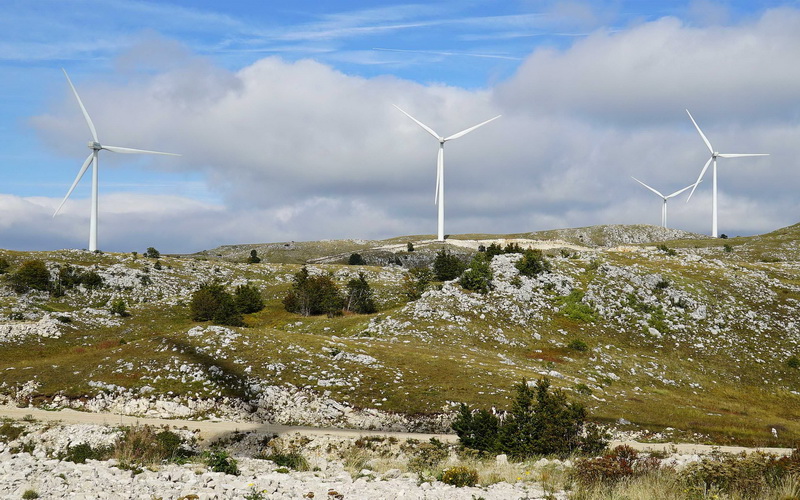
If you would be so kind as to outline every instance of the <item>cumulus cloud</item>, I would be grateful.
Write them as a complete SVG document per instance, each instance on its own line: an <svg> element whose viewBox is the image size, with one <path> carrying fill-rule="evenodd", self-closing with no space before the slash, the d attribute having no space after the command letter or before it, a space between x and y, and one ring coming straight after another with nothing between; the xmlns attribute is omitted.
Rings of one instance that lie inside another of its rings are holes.
<svg viewBox="0 0 800 500"><path fill-rule="evenodd" d="M669 17L617 31L599 30L563 49L539 49L530 55L512 78L492 88L477 90L414 83L391 77L366 78L348 75L313 60L287 61L277 57L264 58L234 72L158 39L148 40L148 53L165 44L156 70L135 72L144 51L137 49L123 55L117 69L124 78L75 82L104 142L118 145L179 152L182 158L154 158L146 168L168 171L201 172L224 202L221 206L139 197L114 213L104 212L100 247L151 244L147 237L174 251L189 251L225 243L348 237L374 238L435 232L433 196L437 142L390 105L395 103L445 136L501 113L504 117L446 146L446 233L517 232L608 223L659 223L659 201L629 178L633 175L662 191L672 192L694 181L709 154L684 111L688 106L718 151L726 152L769 152L772 157L720 161L720 231L730 234L765 232L794 222L798 207L792 188L800 179L795 164L800 68L800 10L781 7L740 25L691 26ZM32 122L50 147L69 154L90 136L68 90L49 112ZM688 205L681 196L670 201L671 226L706 233L710 224L709 177ZM32 211L33 199L2 199L2 204ZM84 231L86 209L72 214L75 232ZM127 160L107 153L103 166ZM138 223L136 236L113 227L129 228ZM174 211L152 209L160 203ZM698 3L698 12L712 10Z"/></svg>

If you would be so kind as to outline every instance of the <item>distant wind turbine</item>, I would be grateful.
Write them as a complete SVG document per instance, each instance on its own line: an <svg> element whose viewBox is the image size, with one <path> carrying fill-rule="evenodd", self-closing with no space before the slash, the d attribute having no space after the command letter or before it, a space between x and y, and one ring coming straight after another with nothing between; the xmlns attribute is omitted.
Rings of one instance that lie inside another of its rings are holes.
<svg viewBox="0 0 800 500"><path fill-rule="evenodd" d="M679 190L669 195L664 195L660 192L650 186L639 180L634 177L632 177L635 181L656 194L663 199L662 210L662 215L661 219L662 227L667 228L667 201L668 199L676 196L690 188L695 184L690 185Z"/></svg>
<svg viewBox="0 0 800 500"><path fill-rule="evenodd" d="M178 154L136 149L114 146L104 145L100 143L93 123L66 71L62 68L71 89L77 100L92 135L93 141L89 142L88 146L92 151L86 159L72 185L63 200L52 216L55 217L63 206L88 168L89 164L92 163L92 190L89 247L89 251L97 250L98 201L98 154L100 150L107 150L112 152L130 154L153 154L179 156Z"/></svg>
<svg viewBox="0 0 800 500"><path fill-rule="evenodd" d="M702 179L709 165L713 163L712 190L712 227L711 236L716 238L718 236L717 215L717 158L730 158L760 156L767 156L770 154L724 154L716 152L711 144L693 118L688 109L686 111L701 137L711 153L711 156L703 168L686 202L688 202Z"/></svg>
<svg viewBox="0 0 800 500"><path fill-rule="evenodd" d="M479 124L447 137L440 136L432 129L419 121L396 105L393 105L400 111L437 139L439 143L439 149L437 163L437 167L436 188L435 192L434 203L438 205L438 233L437 237L438 241L444 241L444 144L448 141L459 138L476 129L500 117L500 115L485 121Z"/></svg>

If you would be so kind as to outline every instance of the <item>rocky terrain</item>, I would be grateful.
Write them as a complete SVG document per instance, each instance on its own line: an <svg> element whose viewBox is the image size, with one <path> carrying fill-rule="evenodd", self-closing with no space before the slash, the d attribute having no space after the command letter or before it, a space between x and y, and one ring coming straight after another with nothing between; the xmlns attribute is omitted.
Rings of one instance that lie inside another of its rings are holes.
<svg viewBox="0 0 800 500"><path fill-rule="evenodd" d="M100 288L76 287L57 297L46 292L17 293L5 285L0 291L0 355L0 397L4 402L48 408L65 407L135 415L438 432L447 431L455 406L462 401L481 407L506 407L513 383L545 376L589 408L593 418L606 425L663 439L695 439L763 445L791 445L798 434L800 363L797 304L799 297L797 226L750 238L713 239L647 226L604 226L544 233L452 236L446 244L410 237L381 241L336 241L227 246L189 256L144 257L137 254L94 254L82 251L26 252L0 251L11 272L28 259L44 260L53 275L66 264L103 277ZM405 293L411 267L429 264L442 247L466 260L492 242L544 249L552 270L534 277L521 276L515 265L522 255L513 253L493 257L491 289L486 295L464 290L457 281L433 283L419 299L409 301ZM302 262L312 274L330 274L341 287L362 272L374 290L378 313L306 317L284 311L282 300ZM259 288L267 306L263 311L245 316L245 327L228 327L190 321L187 305L199 285L214 278L230 289L247 282ZM347 256L360 252L368 265L346 266ZM129 315L112 314L110 304L122 299ZM263 262L250 265L244 260L255 249Z"/></svg>

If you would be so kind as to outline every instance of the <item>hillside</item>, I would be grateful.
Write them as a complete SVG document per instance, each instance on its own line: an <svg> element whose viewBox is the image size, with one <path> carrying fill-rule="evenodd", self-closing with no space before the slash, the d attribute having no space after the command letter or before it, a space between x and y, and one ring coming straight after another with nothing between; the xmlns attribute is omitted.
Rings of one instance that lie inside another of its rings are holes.
<svg viewBox="0 0 800 500"><path fill-rule="evenodd" d="M376 241L351 240L226 246L192 255L162 257L157 270L155 260L129 254L95 254L79 251L27 252L0 251L14 269L27 259L42 259L52 271L67 264L102 275L104 287L90 291L82 285L57 298L45 292L16 293L7 286L0 287L0 314L7 319L0 326L0 393L19 404L66 406L152 416L230 417L284 423L396 429L444 430L455 404L462 401L481 406L505 407L514 382L546 376L588 406L597 420L656 439L696 439L724 443L792 445L800 435L799 360L798 302L800 298L799 225L758 236L721 240L648 226L612 226L509 235L454 235L444 245L425 236ZM492 261L494 289L485 295L464 291L456 281L435 285L418 300L407 302L402 289L409 267L428 264L443 245L466 258L494 240L544 249L553 269L534 278L520 277L514 264L520 254L497 255ZM330 273L341 286L362 271L377 294L378 314L304 317L284 311L282 300L304 261L312 273ZM246 327L234 328L191 322L187 305L197 286L213 277L232 287L249 281L261 289L268 307L246 317ZM121 298L128 304L129 317L114 316L108 310L112 301ZM345 265L352 252L363 255L367 266ZM260 264L243 263L253 248L263 260Z"/></svg>

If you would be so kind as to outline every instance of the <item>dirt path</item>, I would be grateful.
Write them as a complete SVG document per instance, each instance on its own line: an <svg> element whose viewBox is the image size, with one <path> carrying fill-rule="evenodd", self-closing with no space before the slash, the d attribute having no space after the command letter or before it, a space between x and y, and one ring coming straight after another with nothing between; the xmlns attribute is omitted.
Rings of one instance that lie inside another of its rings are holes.
<svg viewBox="0 0 800 500"><path fill-rule="evenodd" d="M93 413L64 409L57 411L51 411L34 408L21 408L0 405L0 417L20 420L26 417L32 417L40 421L60 422L66 424L127 425L141 425L164 426L197 430L202 438L209 442L234 432L255 432L267 434L287 435L297 433L307 435L327 435L351 438L366 436L391 436L400 439L416 439L424 442L434 437L443 442L457 442L457 436L452 434L431 434L313 427L243 422L213 421L202 421L138 417L105 413ZM758 450L778 455L788 455L792 453L792 448L753 448L730 446L719 446L685 443L643 443L632 441L611 441L610 448L624 444L640 451L674 451L680 454L707 454L715 450L726 453L752 452Z"/></svg>

